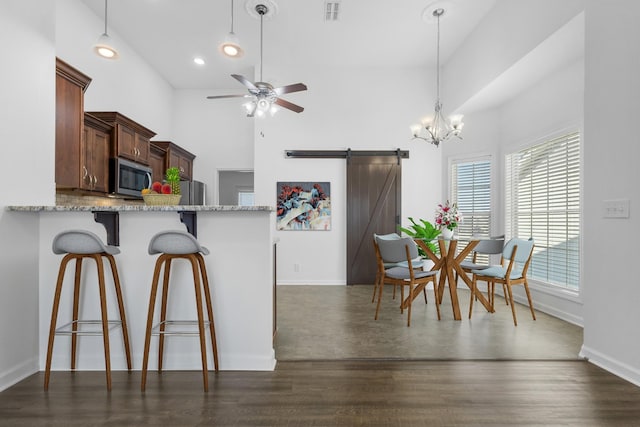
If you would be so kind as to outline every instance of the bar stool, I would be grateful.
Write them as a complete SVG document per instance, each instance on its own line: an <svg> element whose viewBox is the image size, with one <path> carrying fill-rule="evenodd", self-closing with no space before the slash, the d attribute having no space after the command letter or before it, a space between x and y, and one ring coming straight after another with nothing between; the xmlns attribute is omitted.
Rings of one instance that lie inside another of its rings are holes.
<svg viewBox="0 0 640 427"><path fill-rule="evenodd" d="M165 336L173 335L192 336L199 336L201 352L204 392L208 391L208 380L207 357L205 334L205 327L209 328L212 344L214 367L218 371L218 360L213 313L208 279L203 256L209 254L208 249L200 245L194 236L184 231L164 231L153 236L150 242L148 251L150 255L160 254L156 262L152 281L147 322L143 360L141 390L145 392L151 334L159 336L158 360L158 372L162 371L164 343ZM195 289L197 320L167 320L166 316L168 300L167 300L171 263L174 259L186 259L191 263ZM153 326L155 305L156 303L160 272L164 265L163 287L161 293L160 322ZM200 277L202 277L202 288L207 309L207 321L204 320ZM171 326L197 326L197 330L171 330Z"/></svg>
<svg viewBox="0 0 640 427"><path fill-rule="evenodd" d="M53 240L52 249L55 254L66 254L63 258L60 265L54 297L48 343L44 386L44 390L48 389L54 341L55 335L71 335L71 369L75 370L76 363L77 335L103 336L107 389L111 391L111 372L109 338L109 331L121 326L122 330L128 370L131 371L132 367L128 331L120 282L115 261L113 255L121 253L117 247L104 244L98 236L91 232L83 230L70 230L59 233ZM81 285L81 278L82 262L86 258L96 261L100 299L101 320L79 320L79 304ZM65 272L67 265L70 260L75 260L75 273L73 297L72 319L69 323L56 328L59 305ZM103 258L108 260L112 272L120 320L107 320L107 301L106 297ZM99 329L82 328L83 325L101 325Z"/></svg>

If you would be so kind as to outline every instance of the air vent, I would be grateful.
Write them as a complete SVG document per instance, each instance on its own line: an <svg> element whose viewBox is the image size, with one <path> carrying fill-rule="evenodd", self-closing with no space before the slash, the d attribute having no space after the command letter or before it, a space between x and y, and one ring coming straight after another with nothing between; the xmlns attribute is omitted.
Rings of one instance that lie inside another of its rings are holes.
<svg viewBox="0 0 640 427"><path fill-rule="evenodd" d="M325 1L324 20L327 22L338 21L339 17L340 7L340 1Z"/></svg>

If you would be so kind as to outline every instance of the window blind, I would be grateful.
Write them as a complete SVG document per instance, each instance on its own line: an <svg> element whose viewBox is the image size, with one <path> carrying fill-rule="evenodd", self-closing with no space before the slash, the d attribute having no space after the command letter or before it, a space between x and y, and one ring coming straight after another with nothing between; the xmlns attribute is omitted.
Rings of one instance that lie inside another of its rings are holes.
<svg viewBox="0 0 640 427"><path fill-rule="evenodd" d="M506 156L506 167L505 171L506 185L505 203L506 209L506 230L511 237L534 238L535 248L528 276L547 283L575 290L579 288L580 254L580 189L581 183L580 134L576 132L558 138L552 139Z"/></svg>

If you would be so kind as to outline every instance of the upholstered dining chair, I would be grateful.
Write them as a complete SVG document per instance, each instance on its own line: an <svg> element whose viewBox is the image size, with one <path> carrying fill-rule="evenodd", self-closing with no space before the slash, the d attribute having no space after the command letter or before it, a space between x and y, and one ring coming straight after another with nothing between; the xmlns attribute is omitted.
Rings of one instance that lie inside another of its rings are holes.
<svg viewBox="0 0 640 427"><path fill-rule="evenodd" d="M401 257L397 259L383 259L385 269L398 266L407 268L408 265L403 253ZM401 236L396 233L385 234L381 235L374 233L374 245L379 240L396 240L401 239ZM422 269L424 265L424 261L418 256L412 260L412 265L414 269ZM379 284L380 278L379 272L377 272L374 287L372 298L372 303L374 302ZM396 288L394 285L393 298L395 300L396 292ZM424 293L425 303L427 302L426 290Z"/></svg>
<svg viewBox="0 0 640 427"><path fill-rule="evenodd" d="M472 255L471 261L465 260L460 263L462 270L470 274L474 270L478 270L485 269L491 266L489 259L489 263L479 263L478 255L489 255L487 256L502 254L505 240L505 235L501 235L497 236L492 236L488 239L481 239L474 249ZM455 282L458 283L458 274L456 270ZM491 297L488 291L487 299L491 299Z"/></svg>
<svg viewBox="0 0 640 427"><path fill-rule="evenodd" d="M436 271L424 271L415 269L412 261L418 257L417 245L412 238L406 237L397 239L374 239L374 246L377 260L379 280L377 284L377 301L375 317L377 321L381 302L383 289L385 284L396 286L401 286L401 313L404 313L404 308L408 308L407 322L407 326L411 326L411 313L413 301L420 292L423 292L429 282L433 282L436 308L439 321L440 319L440 310L437 300ZM385 260L399 260L403 254L408 267L394 266L389 268L385 268ZM406 300L404 297L404 287L409 286L409 292Z"/></svg>
<svg viewBox="0 0 640 427"><path fill-rule="evenodd" d="M484 281L488 283L492 311L494 311L494 302L495 284L498 283L502 284L505 297L510 305L515 326L517 326L517 321L512 289L513 285L523 285L527 296L529 307L534 321L536 319L527 279L527 271L529 267L534 247L534 243L533 239L525 240L526 239L512 238L504 247L502 253L502 265L498 266L492 266L482 269L475 269L471 271L473 275L469 311L469 318L471 318L474 301L473 295L475 294L478 281Z"/></svg>

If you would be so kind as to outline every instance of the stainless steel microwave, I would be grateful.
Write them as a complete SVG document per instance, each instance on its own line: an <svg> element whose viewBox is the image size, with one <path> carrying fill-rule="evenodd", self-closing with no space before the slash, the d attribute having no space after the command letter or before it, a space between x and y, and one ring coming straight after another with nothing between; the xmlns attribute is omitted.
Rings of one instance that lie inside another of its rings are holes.
<svg viewBox="0 0 640 427"><path fill-rule="evenodd" d="M112 193L126 196L141 197L141 189L151 187L152 171L149 167L120 158L110 158L110 180L109 191Z"/></svg>

